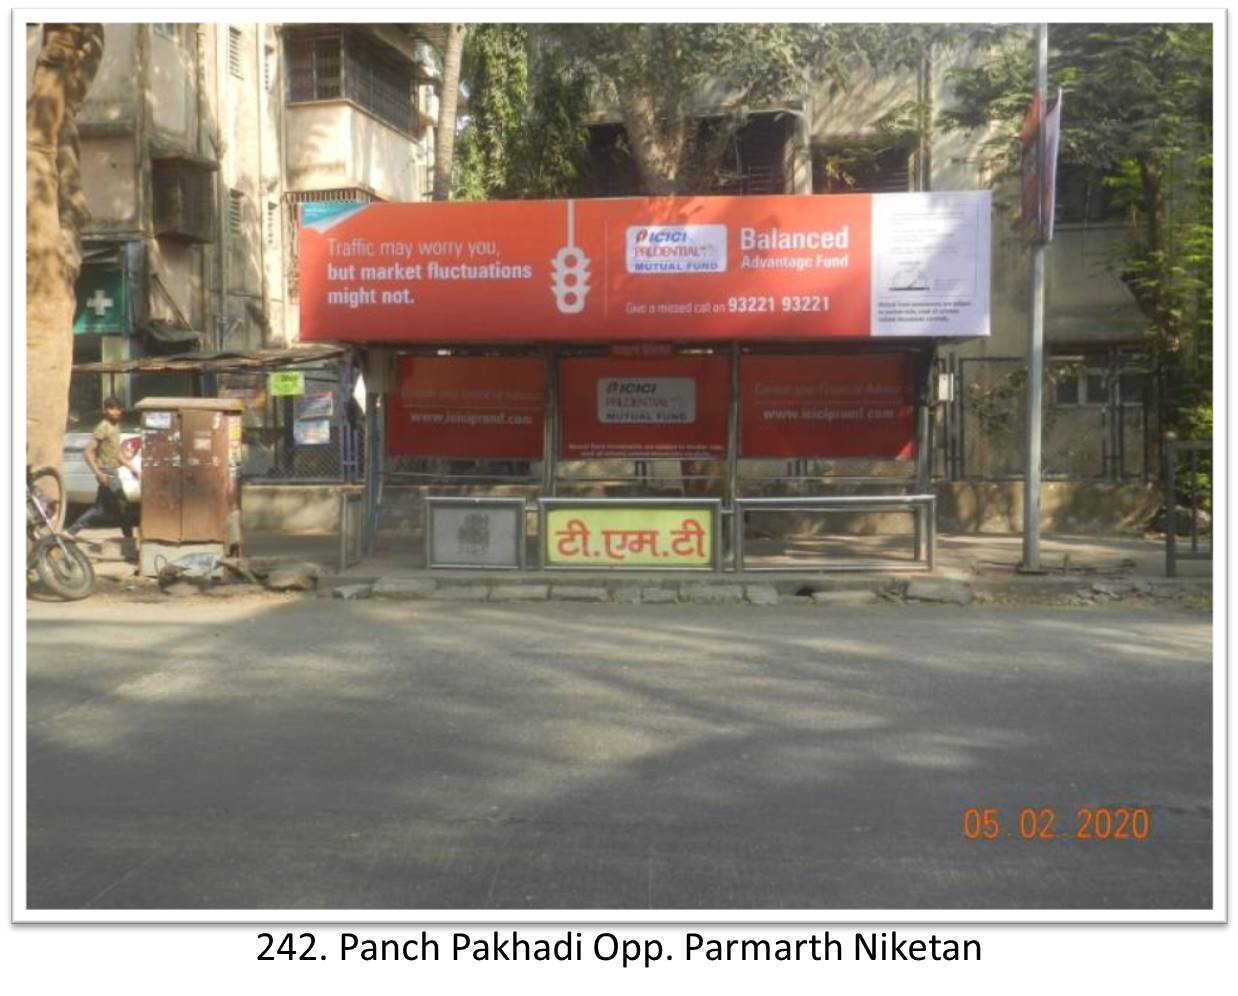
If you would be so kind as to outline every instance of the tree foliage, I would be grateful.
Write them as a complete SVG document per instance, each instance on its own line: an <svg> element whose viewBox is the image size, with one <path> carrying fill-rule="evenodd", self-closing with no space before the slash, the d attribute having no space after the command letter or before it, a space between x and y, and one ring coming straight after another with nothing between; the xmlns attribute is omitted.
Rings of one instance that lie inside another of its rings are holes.
<svg viewBox="0 0 1238 996"><path fill-rule="evenodd" d="M540 51L525 25L486 24L473 29L465 54L463 83L469 95L469 115L460 139L457 196L469 199L507 199L569 196L586 165L588 137L585 121L589 110L589 83L577 67L566 65L555 51Z"/></svg>
<svg viewBox="0 0 1238 996"><path fill-rule="evenodd" d="M1050 90L1065 88L1060 157L1103 185L1125 211L1131 230L1130 251L1121 262L1122 275L1147 314L1171 399L1170 421L1183 425L1201 420L1190 408L1210 403L1212 284L1212 28L1206 24L1061 24L1050 28ZM941 116L947 127L988 128L983 157L997 175L1014 173L1018 160L1017 130L1032 94L1034 66L1027 29L1003 29L986 33L987 56L975 66L952 73L956 104Z"/></svg>

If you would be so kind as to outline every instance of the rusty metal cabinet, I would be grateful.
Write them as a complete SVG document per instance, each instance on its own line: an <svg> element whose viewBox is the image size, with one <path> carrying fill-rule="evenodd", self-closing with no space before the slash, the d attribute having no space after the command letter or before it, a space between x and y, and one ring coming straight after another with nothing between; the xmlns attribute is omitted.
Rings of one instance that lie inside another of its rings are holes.
<svg viewBox="0 0 1238 996"><path fill-rule="evenodd" d="M142 416L142 573L157 573L157 560L167 562L186 552L234 552L240 546L240 477L242 403L237 399L145 398L136 405Z"/></svg>

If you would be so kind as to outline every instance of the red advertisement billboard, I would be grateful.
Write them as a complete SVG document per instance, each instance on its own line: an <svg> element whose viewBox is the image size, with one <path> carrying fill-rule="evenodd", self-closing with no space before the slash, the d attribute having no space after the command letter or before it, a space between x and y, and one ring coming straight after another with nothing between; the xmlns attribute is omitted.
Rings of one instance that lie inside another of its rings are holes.
<svg viewBox="0 0 1238 996"><path fill-rule="evenodd" d="M722 355L682 355L662 357L591 357L565 358L560 362L561 456L567 459L639 458L724 458L727 450L727 425L730 394L729 356Z"/></svg>
<svg viewBox="0 0 1238 996"><path fill-rule="evenodd" d="M740 359L741 457L833 458L854 457L907 460L914 455L913 361L905 353L826 356L745 356Z"/></svg>
<svg viewBox="0 0 1238 996"><path fill-rule="evenodd" d="M299 240L301 339L363 342L767 339L987 335L989 323L989 194L981 192L870 195L635 198L567 201L443 202L315 205L302 219Z"/></svg>
<svg viewBox="0 0 1238 996"><path fill-rule="evenodd" d="M389 397L387 444L388 454L452 458L541 459L543 450L545 379L545 364L541 359L513 357L404 357L398 359L398 388Z"/></svg>

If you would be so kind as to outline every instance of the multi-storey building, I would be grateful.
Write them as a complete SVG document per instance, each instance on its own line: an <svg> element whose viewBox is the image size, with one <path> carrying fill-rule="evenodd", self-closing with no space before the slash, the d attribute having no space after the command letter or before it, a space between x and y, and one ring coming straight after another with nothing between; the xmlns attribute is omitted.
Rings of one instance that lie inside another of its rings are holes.
<svg viewBox="0 0 1238 996"><path fill-rule="evenodd" d="M79 116L83 184L92 217L86 229L75 326L75 362L111 361L176 350L246 350L290 345L297 339L296 214L300 202L329 200L419 200L430 187L437 55L398 25L162 24L107 24L103 61ZM174 378L146 374L138 387L131 376L75 376L71 408L83 414L97 408L102 392L115 392L126 398L185 390ZM30 72L42 41L39 26L31 26L27 41Z"/></svg>

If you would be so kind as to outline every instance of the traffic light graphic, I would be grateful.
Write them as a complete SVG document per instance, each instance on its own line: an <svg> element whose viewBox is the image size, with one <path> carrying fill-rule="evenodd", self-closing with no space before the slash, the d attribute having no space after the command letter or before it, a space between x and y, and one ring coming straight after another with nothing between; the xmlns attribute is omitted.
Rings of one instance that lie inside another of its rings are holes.
<svg viewBox="0 0 1238 996"><path fill-rule="evenodd" d="M576 314L584 310L589 287L589 258L580 247L574 245L574 201L569 200L566 205L567 211L567 244L560 248L551 261L551 286L559 313Z"/></svg>

